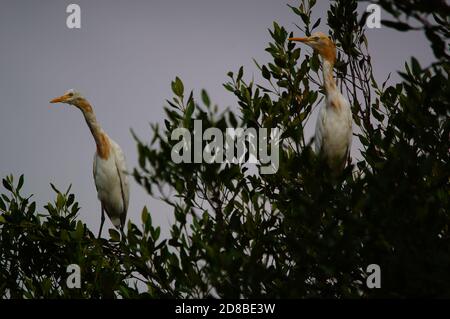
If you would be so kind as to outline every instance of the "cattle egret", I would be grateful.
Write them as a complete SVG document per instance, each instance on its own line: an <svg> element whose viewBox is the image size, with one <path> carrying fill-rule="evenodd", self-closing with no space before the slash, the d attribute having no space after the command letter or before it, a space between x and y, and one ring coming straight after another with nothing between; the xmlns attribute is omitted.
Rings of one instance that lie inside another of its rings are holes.
<svg viewBox="0 0 450 319"><path fill-rule="evenodd" d="M304 43L314 49L320 56L322 61L323 83L325 94L325 104L320 109L315 131L315 146L316 152L325 159L332 172L336 177L344 168L350 153L352 138L352 114L349 102L346 100L338 89L333 74L333 68L336 58L336 47L332 40L325 34L320 32L316 32L309 37L299 38L290 38L289 41L296 41Z"/></svg>
<svg viewBox="0 0 450 319"><path fill-rule="evenodd" d="M88 101L78 92L74 90L69 90L65 94L50 101L50 103L63 103L72 105L80 109L92 134L96 144L96 152L94 156L93 167L93 174L98 197L101 203L101 223L98 237L100 237L105 219L105 211L114 226L123 233L129 201L129 186L126 173L126 163L124 154L118 144L110 138L103 130L98 123L92 107Z"/></svg>

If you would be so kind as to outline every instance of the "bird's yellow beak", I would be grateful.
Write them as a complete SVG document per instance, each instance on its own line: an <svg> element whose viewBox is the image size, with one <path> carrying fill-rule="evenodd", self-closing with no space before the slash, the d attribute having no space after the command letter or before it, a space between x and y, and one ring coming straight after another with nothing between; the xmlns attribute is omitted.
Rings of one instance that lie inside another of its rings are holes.
<svg viewBox="0 0 450 319"><path fill-rule="evenodd" d="M292 37L294 38L290 38L287 40L292 41L306 43L310 41L310 38L306 37Z"/></svg>
<svg viewBox="0 0 450 319"><path fill-rule="evenodd" d="M64 95L63 95L59 97L55 98L50 101L50 103L55 103L64 102L70 97L68 96L70 95L66 94Z"/></svg>

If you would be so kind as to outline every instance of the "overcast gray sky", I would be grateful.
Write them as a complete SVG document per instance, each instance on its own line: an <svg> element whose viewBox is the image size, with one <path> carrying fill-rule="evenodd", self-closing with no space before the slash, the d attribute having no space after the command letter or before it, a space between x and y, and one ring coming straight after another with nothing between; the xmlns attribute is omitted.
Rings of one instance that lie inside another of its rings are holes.
<svg viewBox="0 0 450 319"><path fill-rule="evenodd" d="M16 177L23 173L26 178L24 193L33 193L40 207L55 197L49 186L50 181L63 190L70 184L81 206L80 217L96 233L100 220L100 211L92 175L92 162L95 144L80 112L75 108L60 104L50 106L49 100L70 88L75 88L82 92L93 105L99 121L107 133L120 144L127 157L129 170L137 166L136 145L130 133L131 127L145 140L151 140L149 122L162 122L164 115L163 108L166 99L171 97L170 83L177 75L182 78L187 89L207 89L213 102L222 106L236 107L235 98L221 87L227 80L226 73L244 65L248 77L258 73L251 59L267 62L269 57L264 50L270 38L267 30L274 20L298 34L294 24L299 22L285 3L296 4L296 1L252 0L71 0L0 0L0 178L12 172ZM382 82L389 72L402 69L405 61L413 54L424 64L432 62L432 53L423 35L417 32L405 34L382 28L367 31L376 79ZM155 224L161 225L164 236L172 219L170 210L161 203L150 198L132 179L129 218L139 225L142 206L148 205ZM66 6L72 2L81 5L81 30L71 30L66 27ZM314 11L317 16L325 16L329 1L320 0ZM328 32L327 25L321 24L320 30ZM108 219L106 228L112 227Z"/></svg>

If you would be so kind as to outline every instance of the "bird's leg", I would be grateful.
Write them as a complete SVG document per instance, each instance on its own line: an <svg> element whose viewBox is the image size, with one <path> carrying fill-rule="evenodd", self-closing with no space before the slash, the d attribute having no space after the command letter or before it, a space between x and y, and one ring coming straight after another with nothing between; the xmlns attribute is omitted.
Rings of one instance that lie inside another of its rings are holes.
<svg viewBox="0 0 450 319"><path fill-rule="evenodd" d="M124 225L121 225L120 230L121 236L121 240L124 241L125 239L125 234L123 229L124 227Z"/></svg>
<svg viewBox="0 0 450 319"><path fill-rule="evenodd" d="M105 219L105 212L103 207L103 203L101 206L101 223L98 235L98 238L100 238Z"/></svg>

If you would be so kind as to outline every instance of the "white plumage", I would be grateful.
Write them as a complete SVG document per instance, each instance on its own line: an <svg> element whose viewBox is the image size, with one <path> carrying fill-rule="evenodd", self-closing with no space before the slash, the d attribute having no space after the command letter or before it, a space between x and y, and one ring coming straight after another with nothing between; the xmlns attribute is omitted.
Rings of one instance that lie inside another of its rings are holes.
<svg viewBox="0 0 450 319"><path fill-rule="evenodd" d="M112 223L116 228L121 229L125 223L126 214L128 209L129 199L129 186L126 174L127 169L124 155L120 147L116 142L109 138L112 147L111 148L112 155L107 159L103 159L95 152L94 159L93 174L98 196L99 199Z"/></svg>
<svg viewBox="0 0 450 319"><path fill-rule="evenodd" d="M342 170L349 155L352 139L352 114L349 104L341 94L339 93L326 97L326 103L321 106L317 120L315 132L315 149L317 154L321 154L327 161L327 163L333 172L339 172ZM336 108L328 106L332 103L335 103L342 106L338 111Z"/></svg>

